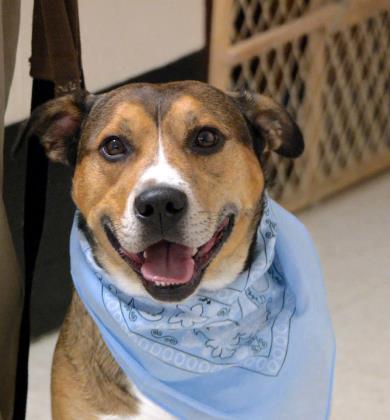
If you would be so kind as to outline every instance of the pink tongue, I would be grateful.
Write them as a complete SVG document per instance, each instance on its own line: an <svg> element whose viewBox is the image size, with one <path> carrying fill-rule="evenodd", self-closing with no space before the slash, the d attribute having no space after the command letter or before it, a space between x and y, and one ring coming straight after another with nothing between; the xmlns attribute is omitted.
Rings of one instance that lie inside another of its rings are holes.
<svg viewBox="0 0 390 420"><path fill-rule="evenodd" d="M181 245L162 241L153 245L146 249L146 253L145 260L141 268L141 272L144 278L149 281L156 282L179 284L183 284L189 282L193 276L195 263L191 255L191 248Z"/></svg>

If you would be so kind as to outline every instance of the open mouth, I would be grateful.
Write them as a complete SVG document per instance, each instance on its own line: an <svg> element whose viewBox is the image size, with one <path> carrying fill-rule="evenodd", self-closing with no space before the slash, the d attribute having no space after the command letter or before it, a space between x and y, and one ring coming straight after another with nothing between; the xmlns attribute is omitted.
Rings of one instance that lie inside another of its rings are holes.
<svg viewBox="0 0 390 420"><path fill-rule="evenodd" d="M191 295L200 283L203 273L220 249L232 231L234 220L234 214L225 217L210 240L198 248L192 248L184 245L162 240L150 246L138 253L131 253L122 247L118 239L111 228L109 218L104 218L103 225L107 236L111 244L125 262L139 275L145 288L152 297L164 301L177 301L182 300Z"/></svg>

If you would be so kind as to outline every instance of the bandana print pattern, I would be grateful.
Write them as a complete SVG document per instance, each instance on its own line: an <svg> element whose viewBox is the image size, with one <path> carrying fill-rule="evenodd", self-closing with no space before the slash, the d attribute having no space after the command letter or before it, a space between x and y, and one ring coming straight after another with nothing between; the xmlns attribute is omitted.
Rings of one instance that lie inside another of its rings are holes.
<svg viewBox="0 0 390 420"><path fill-rule="evenodd" d="M94 271L101 284L101 298L107 311L134 344L167 364L186 371L197 373L214 372L233 366L249 370L263 375L276 376L282 367L287 354L290 326L290 322L295 310L295 297L286 285L282 271L274 254L276 228L270 208L266 205L261 223L258 230L254 260L248 270L244 272L228 287L212 292L204 290L180 304L161 304L151 299L126 296L114 287L102 271L94 264ZM93 259L86 241L83 248L88 260L92 263Z"/></svg>

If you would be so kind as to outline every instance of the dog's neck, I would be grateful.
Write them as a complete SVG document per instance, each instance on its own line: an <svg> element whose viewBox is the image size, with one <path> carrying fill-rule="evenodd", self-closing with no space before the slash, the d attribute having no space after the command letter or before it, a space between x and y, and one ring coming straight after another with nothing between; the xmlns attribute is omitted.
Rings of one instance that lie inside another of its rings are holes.
<svg viewBox="0 0 390 420"><path fill-rule="evenodd" d="M124 347L130 348L133 355L144 356L153 363L163 362L164 368L159 369L163 376L169 375L180 376L190 373L195 374L224 370L227 366L244 366L248 369L259 370L254 364L259 356L270 351L271 342L265 338L269 333L271 325L270 320L275 320L280 312L285 300L285 291L282 285L281 275L274 266L270 271L274 258L274 250L276 238L276 226L270 206L266 205L257 233L257 237L253 250L254 257L251 261L247 270L243 272L228 286L218 290L201 289L181 303L162 303L144 296L130 296L117 288L109 275L95 263L91 247L83 234L75 225L72 234L71 256L73 281L82 301L102 331L102 335L111 351L115 354L116 343L124 341ZM287 320L292 314L292 307L287 310ZM267 370L268 366L261 366L260 370Z"/></svg>
<svg viewBox="0 0 390 420"><path fill-rule="evenodd" d="M229 285L218 291L200 290L182 303L162 303L150 298L126 295L112 285L112 280L94 261L90 246L75 224L72 232L71 245L72 275L78 295L96 324L107 347L122 370L141 393L171 413L186 418L195 418L206 413L210 417L226 417L224 413L236 413L244 405L249 418L263 410L267 411L264 398L257 392L263 385L267 396L277 383L287 387L293 395L295 389L284 379L296 375L295 358L308 352L306 335L313 332L306 325L321 325L327 333L321 339L310 343L310 355L315 358L310 362L310 372L317 372L322 351L332 348L323 344L329 342L329 326L322 296L313 293L312 286L321 276L306 233L300 224L270 200L270 206L265 208L258 232L252 259L248 268ZM299 322L294 324L302 340L290 341L290 324L294 313L299 313ZM323 412L323 391L320 399L312 404L316 413ZM327 356L323 383L328 382L330 360ZM277 217L282 229L277 229L273 216L274 210ZM275 254L276 230L278 230L278 252ZM221 394L228 395L221 406ZM315 382L309 384L317 389L318 376ZM312 312L318 303L320 312ZM286 237L293 238L293 243L286 241ZM301 324L305 311L307 316ZM306 306L309 299L313 304Z"/></svg>

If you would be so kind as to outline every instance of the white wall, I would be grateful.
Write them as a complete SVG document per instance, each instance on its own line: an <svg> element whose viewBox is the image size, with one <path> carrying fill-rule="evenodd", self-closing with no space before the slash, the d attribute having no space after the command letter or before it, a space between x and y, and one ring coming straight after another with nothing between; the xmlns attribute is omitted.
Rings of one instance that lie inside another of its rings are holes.
<svg viewBox="0 0 390 420"><path fill-rule="evenodd" d="M79 0L79 7L83 64L87 89L93 92L170 62L180 57L202 48L204 44L204 0ZM21 17L16 64L5 120L7 125L28 117L31 97L31 79L29 75L29 65L31 34L33 0L21 0Z"/></svg>

